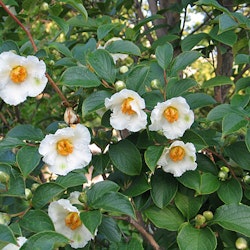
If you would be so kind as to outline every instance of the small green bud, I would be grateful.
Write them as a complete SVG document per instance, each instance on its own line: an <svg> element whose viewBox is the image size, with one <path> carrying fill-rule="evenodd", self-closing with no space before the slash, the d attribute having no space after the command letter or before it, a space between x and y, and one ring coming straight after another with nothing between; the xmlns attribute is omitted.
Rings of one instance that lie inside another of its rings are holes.
<svg viewBox="0 0 250 250"><path fill-rule="evenodd" d="M222 171L226 173L230 173L228 172L230 171L228 167L224 166L223 166L219 169Z"/></svg>
<svg viewBox="0 0 250 250"><path fill-rule="evenodd" d="M83 192L79 195L78 199L80 202L85 204L86 202L87 204L87 196L85 192Z"/></svg>
<svg viewBox="0 0 250 250"><path fill-rule="evenodd" d="M160 80L158 79L153 79L150 84L153 89L160 89L161 87Z"/></svg>
<svg viewBox="0 0 250 250"><path fill-rule="evenodd" d="M6 213L4 213L0 212L0 224L8 225L10 223L11 217Z"/></svg>
<svg viewBox="0 0 250 250"><path fill-rule="evenodd" d="M119 70L120 72L120 73L124 74L125 73L129 71L127 70L129 70L127 66L123 65L125 66L121 66Z"/></svg>
<svg viewBox="0 0 250 250"><path fill-rule="evenodd" d="M243 250L248 248L248 244L245 238L241 237L240 237L236 240L235 244L236 248L242 250Z"/></svg>
<svg viewBox="0 0 250 250"><path fill-rule="evenodd" d="M198 226L202 226L206 221L206 220L205 216L201 215L202 214L197 214L195 218L195 225Z"/></svg>
<svg viewBox="0 0 250 250"><path fill-rule="evenodd" d="M0 182L4 184L8 183L10 178L9 174L6 173L2 171L0 171Z"/></svg>
<svg viewBox="0 0 250 250"><path fill-rule="evenodd" d="M33 183L31 187L31 191L33 192L37 189L40 184L37 183Z"/></svg>
<svg viewBox="0 0 250 250"><path fill-rule="evenodd" d="M29 188L25 188L25 196L26 200L30 200L32 197L32 193L30 189Z"/></svg>
<svg viewBox="0 0 250 250"><path fill-rule="evenodd" d="M206 219L208 221L212 220L213 218L213 213L210 211L205 211L204 210L203 215Z"/></svg>
<svg viewBox="0 0 250 250"><path fill-rule="evenodd" d="M44 2L43 2L41 6L41 10L43 11L47 11L49 8L49 7L48 3Z"/></svg>
<svg viewBox="0 0 250 250"><path fill-rule="evenodd" d="M249 175L245 175L243 178L243 182L247 184L250 184L250 176Z"/></svg>
<svg viewBox="0 0 250 250"><path fill-rule="evenodd" d="M54 60L50 60L48 63L49 66L54 66L55 65L55 61Z"/></svg>
<svg viewBox="0 0 250 250"><path fill-rule="evenodd" d="M223 171L219 171L218 175L219 179L219 180L224 181L228 178L228 173Z"/></svg>
<svg viewBox="0 0 250 250"><path fill-rule="evenodd" d="M126 85L123 81L119 80L116 82L115 83L115 87L116 91L119 91L125 88L126 86Z"/></svg>

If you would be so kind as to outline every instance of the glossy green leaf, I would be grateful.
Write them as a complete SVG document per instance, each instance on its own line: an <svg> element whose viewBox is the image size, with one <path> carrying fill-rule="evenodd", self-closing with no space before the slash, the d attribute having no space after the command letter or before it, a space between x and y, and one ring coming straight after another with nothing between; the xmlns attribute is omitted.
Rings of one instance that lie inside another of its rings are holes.
<svg viewBox="0 0 250 250"><path fill-rule="evenodd" d="M222 181L220 187L217 191L217 193L220 199L226 204L234 203L238 203L239 204L241 202L243 194L241 185L238 180L237 180L233 178L232 179L224 181Z"/></svg>
<svg viewBox="0 0 250 250"><path fill-rule="evenodd" d="M185 51L180 54L174 59L172 64L171 67L170 72L170 76L175 76L177 75L179 71L183 70L189 65L199 58L201 55L199 52L195 51Z"/></svg>
<svg viewBox="0 0 250 250"><path fill-rule="evenodd" d="M109 92L104 90L101 90L99 91L94 92L91 94L83 101L82 106L82 115L84 116L91 112L92 112L104 107L105 98L108 98L113 94Z"/></svg>
<svg viewBox="0 0 250 250"><path fill-rule="evenodd" d="M109 33L110 32L114 29L117 28L118 24L112 23L106 23L108 24L103 24L98 27L97 30L97 34L98 40L101 40L106 37Z"/></svg>
<svg viewBox="0 0 250 250"><path fill-rule="evenodd" d="M44 231L33 235L30 237L28 239L21 248L20 250L32 250L36 249L43 250L50 250L55 249L55 247L59 246L63 247L64 246L70 242L69 239L64 236L63 235L53 231Z"/></svg>
<svg viewBox="0 0 250 250"><path fill-rule="evenodd" d="M155 206L149 208L145 210L145 215L146 215L148 219L152 221L154 225L160 228L166 229L170 231L177 231L181 225L185 221L183 217L176 207L172 206L173 205L168 205L168 206L162 209L159 208Z"/></svg>
<svg viewBox="0 0 250 250"><path fill-rule="evenodd" d="M117 53L128 54L137 56L141 56L141 52L138 46L133 43L133 42L125 40L116 40L118 41L114 41L108 44L105 48L107 50L111 53L113 54Z"/></svg>
<svg viewBox="0 0 250 250"><path fill-rule="evenodd" d="M89 54L87 60L90 65L98 76L103 79L109 83L114 83L116 78L116 74L115 67L113 59L109 53L105 50L101 49L97 49L97 50Z"/></svg>
<svg viewBox="0 0 250 250"><path fill-rule="evenodd" d="M87 20L88 16L88 14L84 6L83 6L81 1L79 0L61 0L61 1L66 3L70 5L74 8L82 15L85 20Z"/></svg>
<svg viewBox="0 0 250 250"><path fill-rule="evenodd" d="M35 191L33 196L32 203L35 208L38 209L42 208L44 206L56 196L63 192L66 189L60 185L55 183L49 182L50 183L45 183L41 185L38 186L38 187Z"/></svg>
<svg viewBox="0 0 250 250"><path fill-rule="evenodd" d="M209 36L214 40L220 42L229 46L233 46L236 42L237 41L237 37L236 33L232 30L226 31L222 33L219 34L219 26L217 25L210 31Z"/></svg>
<svg viewBox="0 0 250 250"><path fill-rule="evenodd" d="M111 160L117 169L118 169L122 172L128 175L139 175L141 171L142 165L142 161L140 153L136 146L131 142L128 140L124 139L115 144L111 144L109 150L109 155Z"/></svg>
<svg viewBox="0 0 250 250"><path fill-rule="evenodd" d="M0 243L6 243L6 244L10 243L17 244L17 242L11 229L7 226L3 224L0 224Z"/></svg>
<svg viewBox="0 0 250 250"><path fill-rule="evenodd" d="M154 172L158 161L161 156L164 149L164 147L162 146L151 146L147 148L144 155L145 161L147 165L152 172Z"/></svg>
<svg viewBox="0 0 250 250"><path fill-rule="evenodd" d="M250 152L250 128L248 128L246 133L245 140L246 146L249 152Z"/></svg>
<svg viewBox="0 0 250 250"><path fill-rule="evenodd" d="M190 50L198 44L204 39L208 36L207 35L206 33L200 33L198 34L192 34L184 38L181 42L181 47L183 51L188 51Z"/></svg>
<svg viewBox="0 0 250 250"><path fill-rule="evenodd" d="M58 176L56 180L56 183L60 185L65 188L73 187L82 185L87 182L87 180L84 173L79 171L71 171L73 172L69 172L66 176Z"/></svg>
<svg viewBox="0 0 250 250"><path fill-rule="evenodd" d="M207 94L201 93L192 93L185 95L185 98L191 109L194 109L203 107L211 105L216 104L216 100L211 96Z"/></svg>
<svg viewBox="0 0 250 250"><path fill-rule="evenodd" d="M19 146L24 146L27 144L22 140L17 138L11 137L5 137L4 139L0 141L0 149L3 150L12 149Z"/></svg>
<svg viewBox="0 0 250 250"><path fill-rule="evenodd" d="M239 94L234 94L231 100L231 106L240 107L245 108L248 104L250 101L250 94L241 95Z"/></svg>
<svg viewBox="0 0 250 250"><path fill-rule="evenodd" d="M231 134L238 131L239 130L243 127L245 127L248 123L248 121L243 117L239 115L232 113L230 113L225 115L222 121L222 136L227 136L225 135Z"/></svg>
<svg viewBox="0 0 250 250"><path fill-rule="evenodd" d="M196 149L196 151L198 151L207 147L208 147L208 145L202 136L201 136L193 130L186 130L183 136L182 137L183 142L187 143L189 142L193 143Z"/></svg>
<svg viewBox="0 0 250 250"><path fill-rule="evenodd" d="M53 231L54 229L54 225L47 213L41 210L30 210L21 218L20 223L21 227L22 227L29 231L34 232L40 232L49 230Z"/></svg>
<svg viewBox="0 0 250 250"><path fill-rule="evenodd" d="M235 57L235 64L249 64L250 62L250 56L246 54L237 54Z"/></svg>
<svg viewBox="0 0 250 250"><path fill-rule="evenodd" d="M218 3L218 1L214 0L200 0L195 3L198 5L202 5L211 6L223 12L230 14L229 10Z"/></svg>
<svg viewBox="0 0 250 250"><path fill-rule="evenodd" d="M1 44L0 49L0 53L7 51L12 51L10 50L16 51L19 55L20 51L19 53L19 48L17 44L13 41L12 40L9 40L5 41Z"/></svg>
<svg viewBox="0 0 250 250"><path fill-rule="evenodd" d="M65 44L57 42L53 42L49 44L49 48L52 48L56 50L65 56L70 58L72 57L72 53L71 52Z"/></svg>
<svg viewBox="0 0 250 250"><path fill-rule="evenodd" d="M128 198L120 193L111 191L107 193L106 192L104 196L98 199L93 203L93 207L97 209L102 209L108 212L113 212L123 214L125 214L134 218L135 218L135 212Z"/></svg>
<svg viewBox="0 0 250 250"><path fill-rule="evenodd" d="M212 193L218 190L219 186L220 186L220 182L217 177L212 174L208 173L200 173L197 171L187 171L180 177L178 177L178 181L180 181L183 185L196 191L196 195L203 195Z"/></svg>
<svg viewBox="0 0 250 250"><path fill-rule="evenodd" d="M219 17L219 33L222 33L229 30L234 29L238 27L238 23L231 17L227 14L221 14Z"/></svg>
<svg viewBox="0 0 250 250"><path fill-rule="evenodd" d="M25 146L26 147L22 147L18 152L16 157L17 163L24 177L27 177L38 165L40 161L41 157L42 156L38 153L38 149L37 147Z"/></svg>
<svg viewBox="0 0 250 250"><path fill-rule="evenodd" d="M158 64L160 65L162 69L166 70L167 69L169 65L172 60L173 56L173 47L170 43L166 43L166 44L158 46L156 49L155 53Z"/></svg>
<svg viewBox="0 0 250 250"><path fill-rule="evenodd" d="M234 231L242 234L248 237L250 237L250 207L246 205L240 204L227 204L229 205L224 205L216 209L216 211L214 215L213 224L218 224L224 228L228 230Z"/></svg>
<svg viewBox="0 0 250 250"><path fill-rule="evenodd" d="M96 230L99 225L101 224L102 219L102 215L100 211L98 210L94 210L90 211L85 211L80 213L80 218L82 222L88 229L91 233L91 234L95 235Z"/></svg>
<svg viewBox="0 0 250 250"><path fill-rule="evenodd" d="M65 20L57 16L50 15L49 18L51 19L58 25L65 35L67 34L69 30L69 26L67 22L65 22Z"/></svg>
<svg viewBox="0 0 250 250"><path fill-rule="evenodd" d="M101 225L98 228L98 233L103 236L108 240L112 242L120 242L121 240L121 232L116 222L113 218L109 217L104 217L104 215L102 221Z"/></svg>
<svg viewBox="0 0 250 250"><path fill-rule="evenodd" d="M250 77L246 77L239 79L236 83L236 92L241 91L239 90L244 89L248 87L249 87L250 79Z"/></svg>
<svg viewBox="0 0 250 250"><path fill-rule="evenodd" d="M244 169L249 170L250 170L250 163L249 150L248 150L244 141L238 141L225 148L225 151L227 155L241 167Z"/></svg>
<svg viewBox="0 0 250 250"><path fill-rule="evenodd" d="M198 229L194 227L190 224L189 223L185 223L181 228L178 234L177 238L177 242L180 249L181 250L215 250L217 245L217 242L215 234L209 227Z"/></svg>
<svg viewBox="0 0 250 250"><path fill-rule="evenodd" d="M144 93L143 96L142 96L145 101L147 109L152 110L156 106L158 102L164 102L164 98L162 94L159 90L152 90L152 91Z"/></svg>
<svg viewBox="0 0 250 250"><path fill-rule="evenodd" d="M65 70L62 75L60 80L62 84L69 86L76 86L88 88L92 87L96 87L100 85L102 83L101 82L98 77L87 68L88 67L82 66L73 66L75 67L70 67Z"/></svg>
<svg viewBox="0 0 250 250"><path fill-rule="evenodd" d="M231 112L232 112L231 106L228 104L222 104L220 105L219 105L214 108L208 113L207 118L208 120L213 121L217 121L222 120L223 117L227 114Z"/></svg>
<svg viewBox="0 0 250 250"><path fill-rule="evenodd" d="M217 76L213 78L212 78L209 80L203 83L202 87L204 88L218 86L226 85L230 84L228 85L233 85L233 81L228 77L224 76Z"/></svg>
<svg viewBox="0 0 250 250"><path fill-rule="evenodd" d="M175 178L171 174L165 173L162 169L158 169L153 175L151 178L151 183L152 189L150 190L151 196L156 206L160 208L164 208L166 206L171 202L175 195L177 191L178 187L178 183Z"/></svg>

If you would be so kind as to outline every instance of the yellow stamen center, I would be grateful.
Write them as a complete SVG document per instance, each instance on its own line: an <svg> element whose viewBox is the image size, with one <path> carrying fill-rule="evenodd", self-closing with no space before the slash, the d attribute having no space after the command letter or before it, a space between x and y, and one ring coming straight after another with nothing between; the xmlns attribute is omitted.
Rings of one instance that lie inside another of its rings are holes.
<svg viewBox="0 0 250 250"><path fill-rule="evenodd" d="M66 156L72 153L73 151L73 146L69 139L63 139L57 142L57 152L61 155Z"/></svg>
<svg viewBox="0 0 250 250"><path fill-rule="evenodd" d="M183 159L185 155L185 151L183 147L179 146L175 146L171 148L169 154L170 159L175 162L183 160Z"/></svg>
<svg viewBox="0 0 250 250"><path fill-rule="evenodd" d="M13 82L17 84L19 84L26 80L28 74L26 68L22 66L17 66L13 68L10 73L10 77Z"/></svg>
<svg viewBox="0 0 250 250"><path fill-rule="evenodd" d="M169 106L169 107L165 109L163 114L164 116L168 121L168 122L172 123L176 121L177 121L179 116L178 111L175 107Z"/></svg>
<svg viewBox="0 0 250 250"><path fill-rule="evenodd" d="M65 225L71 229L71 230L75 230L76 229L82 225L82 223L79 216L77 212L70 212L65 218Z"/></svg>
<svg viewBox="0 0 250 250"><path fill-rule="evenodd" d="M125 99L122 104L121 108L123 113L125 114L132 115L136 113L133 109L132 111L132 108L130 104L130 102L134 100L133 98L129 97Z"/></svg>

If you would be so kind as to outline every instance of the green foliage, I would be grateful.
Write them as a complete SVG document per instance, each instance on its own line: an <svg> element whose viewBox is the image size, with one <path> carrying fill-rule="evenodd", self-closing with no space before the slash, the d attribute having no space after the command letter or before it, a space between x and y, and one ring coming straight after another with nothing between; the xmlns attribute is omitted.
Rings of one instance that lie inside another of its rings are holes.
<svg viewBox="0 0 250 250"><path fill-rule="evenodd" d="M235 241L242 236L250 245L250 142L249 31L250 27L248 2L234 1L229 5L214 0L184 1L169 6L169 1L158 0L157 13L146 1L140 7L131 0L81 1L66 0L58 1L22 1L6 0L0 2L0 53L11 51L23 57L34 55L45 63L48 82L45 89L36 97L30 96L16 107L5 103L7 82L13 84L8 97L17 98L16 89L25 83L13 81L12 71L6 75L6 60L0 55L0 116L1 120L0 155L0 249L11 243L17 245L21 236L28 240L19 248L25 250L73 249L72 243L81 240L81 236L87 237L82 249L157 249L206 250L235 249ZM155 131L150 126L153 122L152 114L156 106L180 97L184 98L194 114L194 121L179 137L172 139L165 137L163 133L165 126L173 125L170 131L181 130L191 117L181 114L181 104L164 109L157 124L160 128ZM77 123L86 125L91 137L89 148L92 156L88 163L78 163L79 169L73 169L64 175L51 172L51 162L63 170L85 156L82 143L70 134L60 134L62 127L74 128ZM194 144L195 155L190 156L188 151L170 151L170 145L177 141ZM142 129L131 133L125 125L138 125L144 116L146 124ZM51 139L45 146L49 148L49 155L44 155L40 146L45 137ZM192 167L196 161L195 170L185 171L179 176L171 174L177 169ZM124 95L123 88L137 93L143 99ZM190 24L189 18L198 12L202 16ZM51 212L51 206L58 206L61 201L60 212ZM117 129L112 120L124 125L124 129ZM37 80L38 69L28 76ZM85 235L75 236L79 226ZM179 127L177 123L168 120L168 118L184 122ZM112 99L110 111L105 105ZM166 16L175 20L171 25ZM60 135L56 142L50 138ZM20 66L8 65L14 70ZM66 211L69 202L73 207ZM35 67L33 61L28 67Z"/></svg>

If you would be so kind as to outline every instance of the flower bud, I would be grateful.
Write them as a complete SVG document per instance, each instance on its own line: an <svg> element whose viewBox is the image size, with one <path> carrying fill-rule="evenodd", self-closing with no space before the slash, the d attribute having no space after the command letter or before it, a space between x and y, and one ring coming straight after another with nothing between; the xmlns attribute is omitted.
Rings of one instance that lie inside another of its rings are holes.
<svg viewBox="0 0 250 250"><path fill-rule="evenodd" d="M11 217L6 213L4 213L0 212L0 224L8 225L10 223Z"/></svg>
<svg viewBox="0 0 250 250"><path fill-rule="evenodd" d="M83 192L79 195L78 200L82 203L87 203L87 196L85 192Z"/></svg>
<svg viewBox="0 0 250 250"><path fill-rule="evenodd" d="M197 227L201 226L206 222L206 218L202 215L201 214L197 214L195 218L195 224Z"/></svg>
<svg viewBox="0 0 250 250"><path fill-rule="evenodd" d="M160 80L158 79L153 79L150 84L153 89L160 89L161 87Z"/></svg>
<svg viewBox="0 0 250 250"><path fill-rule="evenodd" d="M129 71L127 70L129 70L127 66L123 65L125 66L121 66L119 70L120 72L120 73L124 74L125 73Z"/></svg>
<svg viewBox="0 0 250 250"><path fill-rule="evenodd" d="M226 173L230 173L228 172L230 171L228 167L224 166L223 166L219 169L222 171Z"/></svg>
<svg viewBox="0 0 250 250"><path fill-rule="evenodd" d="M123 81L119 80L115 82L115 87L116 91L119 91L125 88L126 86L126 85Z"/></svg>
<svg viewBox="0 0 250 250"><path fill-rule="evenodd" d="M47 11L49 8L49 7L48 3L44 2L43 2L41 6L41 10L43 11Z"/></svg>
<svg viewBox="0 0 250 250"><path fill-rule="evenodd" d="M241 237L240 237L236 240L235 244L236 248L242 250L243 250L248 248L248 244L245 238Z"/></svg>
<svg viewBox="0 0 250 250"><path fill-rule="evenodd" d="M33 192L38 188L39 184L37 183L33 183L31 187L31 191Z"/></svg>
<svg viewBox="0 0 250 250"><path fill-rule="evenodd" d="M228 178L228 173L223 171L219 171L218 175L219 179L219 180L224 181Z"/></svg>
<svg viewBox="0 0 250 250"><path fill-rule="evenodd" d="M8 183L8 182L10 178L9 174L6 173L2 171L0 171L0 182L4 184Z"/></svg>
<svg viewBox="0 0 250 250"><path fill-rule="evenodd" d="M25 198L26 200L30 200L32 197L32 193L30 189L29 188L25 188Z"/></svg>
<svg viewBox="0 0 250 250"><path fill-rule="evenodd" d="M203 215L206 219L208 221L212 220L213 218L213 213L210 211L205 211L204 210Z"/></svg>
<svg viewBox="0 0 250 250"><path fill-rule="evenodd" d="M79 119L77 115L72 108L73 107L67 107L64 114L64 119L65 123L69 124L67 125L74 124L78 123Z"/></svg>

